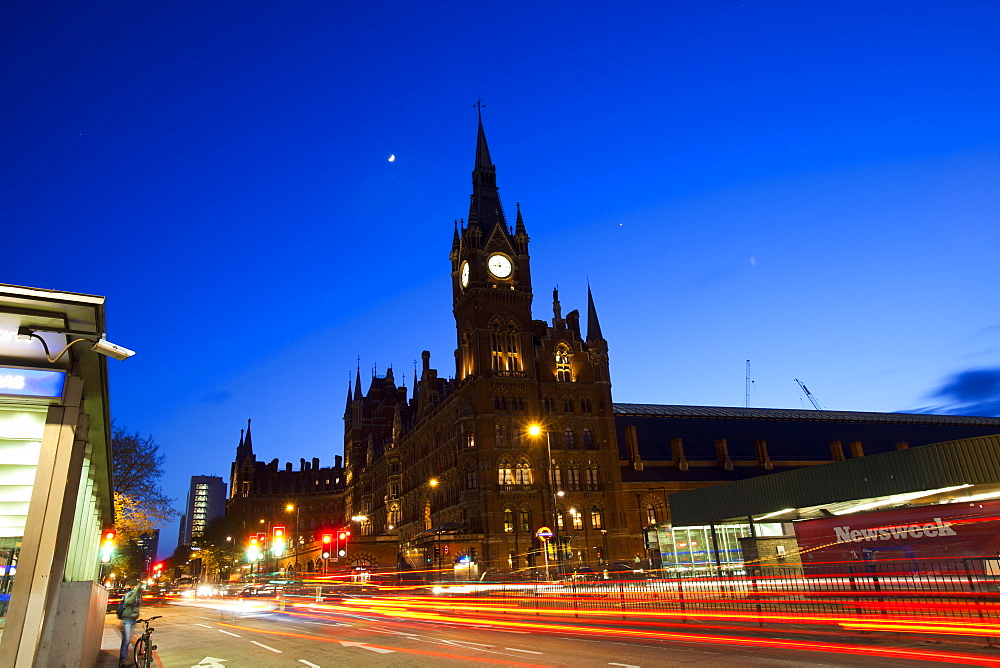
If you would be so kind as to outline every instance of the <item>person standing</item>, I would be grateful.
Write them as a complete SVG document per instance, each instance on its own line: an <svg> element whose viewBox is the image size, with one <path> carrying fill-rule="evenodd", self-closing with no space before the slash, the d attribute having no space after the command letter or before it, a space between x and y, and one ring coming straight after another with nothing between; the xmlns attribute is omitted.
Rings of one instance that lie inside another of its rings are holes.
<svg viewBox="0 0 1000 668"><path fill-rule="evenodd" d="M142 588L142 584L140 581L132 590L124 594L120 610L119 617L122 622L122 641L121 645L119 666L129 666L134 665L129 661L128 654L129 647L136 621L139 616Z"/></svg>

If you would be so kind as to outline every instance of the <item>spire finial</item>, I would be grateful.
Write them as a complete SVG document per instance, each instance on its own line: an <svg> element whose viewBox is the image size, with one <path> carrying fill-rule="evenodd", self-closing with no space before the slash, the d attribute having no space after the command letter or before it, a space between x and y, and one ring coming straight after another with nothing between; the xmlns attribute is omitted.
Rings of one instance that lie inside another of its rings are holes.
<svg viewBox="0 0 1000 668"><path fill-rule="evenodd" d="M482 98L478 97L476 103L472 106L476 108L477 108L477 112L480 120L481 122L481 109L485 106L487 106L482 103Z"/></svg>

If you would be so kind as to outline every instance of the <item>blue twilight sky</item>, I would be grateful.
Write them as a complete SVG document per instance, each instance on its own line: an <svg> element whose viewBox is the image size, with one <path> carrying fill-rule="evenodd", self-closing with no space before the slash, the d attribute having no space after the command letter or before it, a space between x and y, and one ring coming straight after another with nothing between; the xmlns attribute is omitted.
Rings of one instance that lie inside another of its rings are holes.
<svg viewBox="0 0 1000 668"><path fill-rule="evenodd" d="M551 288L559 285L564 311L584 308L589 277L611 354L614 398L623 402L743 406L746 359L752 360L752 407L810 408L793 379L800 378L828 409L1000 415L1000 2L505 2L36 2L13 0L0 6L0 282L106 295L109 339L139 351L132 360L110 363L113 417L157 439L167 456L166 490L182 505L190 475L227 475L242 426L252 416L257 457L290 461L319 456L325 466L342 450L342 416L348 380L360 355L363 377L392 365L408 377L424 348L444 376L454 373L449 254L454 219L467 216L479 95L505 209L520 201L531 242L536 318L551 318ZM177 534L171 526L160 543L168 553Z"/></svg>

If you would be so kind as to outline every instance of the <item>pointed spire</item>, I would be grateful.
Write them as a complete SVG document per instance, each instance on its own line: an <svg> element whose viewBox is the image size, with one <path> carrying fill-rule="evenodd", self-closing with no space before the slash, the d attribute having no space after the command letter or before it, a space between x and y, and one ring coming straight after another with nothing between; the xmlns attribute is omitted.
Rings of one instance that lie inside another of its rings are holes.
<svg viewBox="0 0 1000 668"><path fill-rule="evenodd" d="M354 400L361 400L363 397L361 387L360 368L359 364L356 373L354 395Z"/></svg>
<svg viewBox="0 0 1000 668"><path fill-rule="evenodd" d="M518 236L525 236L527 235L522 216L520 208L520 203L518 202L516 203L517 211L516 215L515 234Z"/></svg>
<svg viewBox="0 0 1000 668"><path fill-rule="evenodd" d="M491 160L483 126L481 112L481 106L478 113L478 131L476 153L474 170L479 170L483 169L493 171L494 166Z"/></svg>
<svg viewBox="0 0 1000 668"><path fill-rule="evenodd" d="M350 412L352 400L351 382L348 380L346 401L345 414Z"/></svg>
<svg viewBox="0 0 1000 668"><path fill-rule="evenodd" d="M594 302L590 286L588 281L588 310L587 333L587 341L604 341Z"/></svg>
<svg viewBox="0 0 1000 668"><path fill-rule="evenodd" d="M243 444L247 451L252 454L252 447L251 424L251 419L247 419L247 426L245 438Z"/></svg>
<svg viewBox="0 0 1000 668"><path fill-rule="evenodd" d="M460 241L458 225L458 221L456 219L454 222L454 228L453 241L452 252L457 253L460 248Z"/></svg>
<svg viewBox="0 0 1000 668"><path fill-rule="evenodd" d="M478 225L487 235L491 234L493 229L499 225L505 235L508 230L497 189L495 168L491 160L483 126L480 109L475 165L472 173L473 189L470 206L469 223Z"/></svg>

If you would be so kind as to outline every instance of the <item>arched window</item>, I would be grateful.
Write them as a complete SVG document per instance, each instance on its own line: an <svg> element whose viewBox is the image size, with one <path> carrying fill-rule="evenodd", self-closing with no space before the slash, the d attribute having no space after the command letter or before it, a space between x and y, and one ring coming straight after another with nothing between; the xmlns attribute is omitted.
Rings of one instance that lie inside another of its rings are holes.
<svg viewBox="0 0 1000 668"><path fill-rule="evenodd" d="M519 528L521 533L531 533L530 512L527 508L521 508L519 514Z"/></svg>
<svg viewBox="0 0 1000 668"><path fill-rule="evenodd" d="M567 489L574 491L580 490L580 471L575 460L570 460L566 468L566 485Z"/></svg>
<svg viewBox="0 0 1000 668"><path fill-rule="evenodd" d="M398 504L394 503L389 506L387 520L387 528L391 530L400 524L400 510Z"/></svg>
<svg viewBox="0 0 1000 668"><path fill-rule="evenodd" d="M509 321L505 336L506 358L506 370L513 372L520 371L520 358L519 353L517 325L514 321Z"/></svg>
<svg viewBox="0 0 1000 668"><path fill-rule="evenodd" d="M598 530L603 528L603 521L601 509L597 505L593 505L591 509L591 524L592 528Z"/></svg>
<svg viewBox="0 0 1000 668"><path fill-rule="evenodd" d="M571 514L573 529L576 530L583 530L583 514L578 510L574 508L569 509L570 516Z"/></svg>
<svg viewBox="0 0 1000 668"><path fill-rule="evenodd" d="M429 499L425 502L424 511L424 526L425 530L430 530L432 527L431 508L431 504Z"/></svg>
<svg viewBox="0 0 1000 668"><path fill-rule="evenodd" d="M514 531L514 514L512 509L506 508L504 511L504 531L509 533Z"/></svg>
<svg viewBox="0 0 1000 668"><path fill-rule="evenodd" d="M587 465L584 471L584 488L588 490L597 490L599 486L598 470L596 465L593 460L588 460Z"/></svg>
<svg viewBox="0 0 1000 668"><path fill-rule="evenodd" d="M490 343L491 347L492 367L495 371L516 372L521 370L518 341L518 324L512 319L505 324L501 322L498 317L491 321Z"/></svg>
<svg viewBox="0 0 1000 668"><path fill-rule="evenodd" d="M559 491L562 486L562 473L561 469L553 459L550 463L551 469L551 483L554 490Z"/></svg>
<svg viewBox="0 0 1000 668"><path fill-rule="evenodd" d="M495 442L498 447L504 447L508 445L508 425L504 422L497 422L495 429Z"/></svg>
<svg viewBox="0 0 1000 668"><path fill-rule="evenodd" d="M582 443L585 449L592 449L594 445L593 433L589 427L584 427L582 434Z"/></svg>
<svg viewBox="0 0 1000 668"><path fill-rule="evenodd" d="M533 480L531 465L525 458L519 458L514 471L514 484L523 485L530 485Z"/></svg>
<svg viewBox="0 0 1000 668"><path fill-rule="evenodd" d="M566 382L572 381L572 374L570 362L570 358L571 352L568 346L564 343L559 343L556 348L555 358L556 380Z"/></svg>
<svg viewBox="0 0 1000 668"><path fill-rule="evenodd" d="M575 431L570 427L566 427L564 431L564 441L566 448L576 448L576 442Z"/></svg>
<svg viewBox="0 0 1000 668"><path fill-rule="evenodd" d="M500 460L498 467L498 483L501 485L510 485L514 484L514 477L513 468L510 459L505 457Z"/></svg>
<svg viewBox="0 0 1000 668"><path fill-rule="evenodd" d="M564 517L564 509L560 507L561 508L557 508L556 515L556 520L557 530L561 531L565 530Z"/></svg>
<svg viewBox="0 0 1000 668"><path fill-rule="evenodd" d="M646 525L654 525L658 523L656 508L651 504L646 504Z"/></svg>

